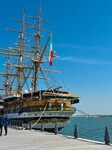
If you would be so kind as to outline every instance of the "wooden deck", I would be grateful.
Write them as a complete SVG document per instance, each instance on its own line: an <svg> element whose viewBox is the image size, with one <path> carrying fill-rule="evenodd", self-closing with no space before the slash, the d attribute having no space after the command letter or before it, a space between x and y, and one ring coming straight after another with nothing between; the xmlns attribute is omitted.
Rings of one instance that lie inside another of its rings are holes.
<svg viewBox="0 0 112 150"><path fill-rule="evenodd" d="M55 135L52 133L43 132L32 130L20 130L9 128L8 133L8 134L6 137L3 132L3 134L0 138L0 150L112 150L112 145L108 146L109 145L104 145L103 143L99 143L88 141L89 142L78 139L74 139L69 137L67 137L60 135Z"/></svg>

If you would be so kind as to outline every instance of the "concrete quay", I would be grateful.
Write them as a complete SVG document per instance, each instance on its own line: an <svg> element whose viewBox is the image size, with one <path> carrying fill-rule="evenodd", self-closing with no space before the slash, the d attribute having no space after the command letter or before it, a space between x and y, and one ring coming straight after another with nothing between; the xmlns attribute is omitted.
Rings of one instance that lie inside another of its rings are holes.
<svg viewBox="0 0 112 150"><path fill-rule="evenodd" d="M112 150L112 145L105 145L100 143L89 141L84 141L80 139L75 139L68 137L63 136L58 134L59 135L56 135L52 133L38 131L32 130L20 130L9 128L8 131L8 135L6 136L5 137L4 132L2 136L0 136L0 150Z"/></svg>

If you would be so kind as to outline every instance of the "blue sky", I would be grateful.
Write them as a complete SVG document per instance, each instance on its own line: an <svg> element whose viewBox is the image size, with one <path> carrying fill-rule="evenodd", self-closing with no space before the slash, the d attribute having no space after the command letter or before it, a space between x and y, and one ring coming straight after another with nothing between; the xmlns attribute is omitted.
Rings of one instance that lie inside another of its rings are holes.
<svg viewBox="0 0 112 150"><path fill-rule="evenodd" d="M77 95L81 97L80 103L76 105L79 109L91 114L112 114L112 52L112 0L42 0L42 17L50 21L46 28L47 29L53 32L53 47L56 52L60 57L58 61L59 61L59 67L63 75L64 81L68 90L77 93ZM39 0L0 0L0 47L8 47L9 41L17 41L16 33L12 35L9 31L4 30L4 28L18 28L17 24L12 21L11 18L16 18L21 19L23 7L26 9L26 14L32 16L37 16L37 11L39 4Z"/></svg>

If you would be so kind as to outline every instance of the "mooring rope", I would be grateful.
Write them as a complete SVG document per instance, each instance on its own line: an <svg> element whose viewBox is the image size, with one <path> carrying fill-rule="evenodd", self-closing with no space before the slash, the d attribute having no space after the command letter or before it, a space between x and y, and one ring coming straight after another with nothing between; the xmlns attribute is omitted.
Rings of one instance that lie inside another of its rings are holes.
<svg viewBox="0 0 112 150"><path fill-rule="evenodd" d="M39 122L42 117L42 116L45 112L47 106L47 102L46 104L43 111L40 116L38 120L32 125L32 128Z"/></svg>

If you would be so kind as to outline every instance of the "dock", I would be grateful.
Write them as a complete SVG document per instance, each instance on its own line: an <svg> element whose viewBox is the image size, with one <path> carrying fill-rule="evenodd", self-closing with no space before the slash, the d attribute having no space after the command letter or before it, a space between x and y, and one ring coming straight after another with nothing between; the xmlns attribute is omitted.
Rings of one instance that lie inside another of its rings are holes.
<svg viewBox="0 0 112 150"><path fill-rule="evenodd" d="M80 139L76 139L69 137L58 134L56 135L53 133L43 132L36 130L19 130L11 128L8 129L8 134L6 137L4 134L4 129L1 137L0 135L0 150L36 150L99 150L97 149L104 150L112 150L112 145L106 145L102 143L90 141L88 141Z"/></svg>

